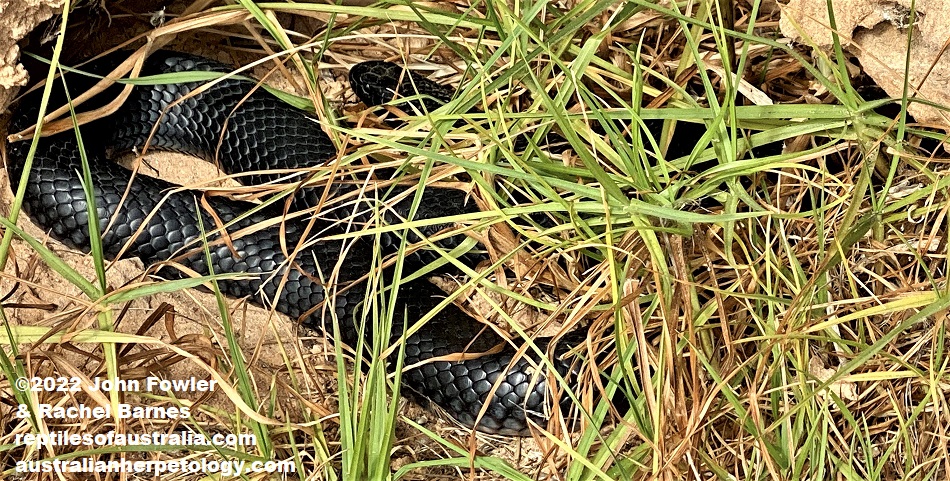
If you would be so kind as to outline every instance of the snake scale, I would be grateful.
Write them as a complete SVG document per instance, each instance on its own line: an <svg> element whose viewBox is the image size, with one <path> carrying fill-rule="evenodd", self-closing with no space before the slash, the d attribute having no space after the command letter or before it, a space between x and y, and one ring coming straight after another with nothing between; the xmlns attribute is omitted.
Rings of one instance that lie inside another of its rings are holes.
<svg viewBox="0 0 950 481"><path fill-rule="evenodd" d="M201 275L228 273L248 274L248 280L223 279L218 283L223 293L277 310L309 326L331 332L331 322L337 322L343 342L356 347L364 312L367 279L375 250L393 254L401 240L395 233L344 240L322 239L343 232L349 224L340 219L365 219L372 209L355 202L319 215L308 228L308 219L297 218L275 223L285 215L283 205L267 206L220 197L208 197L163 180L132 173L109 160L118 153L142 148L152 135L148 148L182 152L215 162L228 174L258 173L239 177L244 184L259 184L277 179L278 175L258 172L273 169L305 169L324 165L337 157L337 150L314 116L291 106L247 79L228 78L191 97L180 100L204 82L137 86L117 112L80 127L91 174L103 249L109 258L139 257L147 267L169 261ZM528 435L531 424L547 421L554 398L543 366L535 355L518 356L514 346L451 303L423 327L405 338L403 385L434 402L461 423L484 432L520 436ZM69 246L89 252L89 212L80 178L82 162L75 132L67 131L42 138L26 180L24 208L36 223ZM350 72L351 84L361 100L371 106L391 101L397 94L421 93L423 107L432 110L451 98L455 91L388 62L371 61L355 65ZM453 225L436 219L474 211L462 190L426 187L414 213L411 194L384 207L383 222L433 219L420 233L429 237ZM445 294L423 278L400 285L389 342L398 342L407 323L414 323L439 303ZM152 54L145 62L141 75L191 71L230 72L226 65L188 54L163 51ZM7 169L15 192L19 184L31 142L7 142ZM40 96L32 94L18 101L9 131L17 132L36 123ZM291 202L293 209L318 207L324 188L301 188ZM569 380L577 373L562 356L570 348L562 342L552 349L550 365ZM66 78L73 99L96 81L71 73ZM415 270L438 255L421 249L405 259L406 268ZM225 224L228 240L217 234L208 235L210 266L205 255L199 220L208 231ZM356 188L343 183L329 186L333 198L355 193ZM186 276L181 268L163 267L157 273L166 279ZM437 242L445 250L457 246L462 236L455 235ZM66 103L62 87L56 87L50 106ZM432 359L466 352L465 360ZM302 241L304 246L290 262L286 256ZM87 68L108 73L113 65ZM536 343L546 350L550 340L542 339Z"/></svg>

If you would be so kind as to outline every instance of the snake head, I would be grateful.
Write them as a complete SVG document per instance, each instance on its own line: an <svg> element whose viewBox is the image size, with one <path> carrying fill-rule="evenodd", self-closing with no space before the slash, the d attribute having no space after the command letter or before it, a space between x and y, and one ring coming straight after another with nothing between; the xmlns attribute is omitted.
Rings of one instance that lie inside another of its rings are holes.
<svg viewBox="0 0 950 481"><path fill-rule="evenodd" d="M378 106L402 99L409 99L399 104L400 108L407 113L421 115L435 110L451 100L455 92L454 88L441 85L392 62L380 61L365 61L352 67L349 75L351 86L361 101L368 106Z"/></svg>

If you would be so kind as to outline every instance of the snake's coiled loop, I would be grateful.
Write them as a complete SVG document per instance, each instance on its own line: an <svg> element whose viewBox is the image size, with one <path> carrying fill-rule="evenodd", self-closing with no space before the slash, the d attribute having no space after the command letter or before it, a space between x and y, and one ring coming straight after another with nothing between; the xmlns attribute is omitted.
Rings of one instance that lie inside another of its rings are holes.
<svg viewBox="0 0 950 481"><path fill-rule="evenodd" d="M80 127L91 172L103 247L108 257L138 257L148 266L171 260L201 275L228 273L251 274L250 280L220 280L219 285L228 296L247 297L317 328L338 321L343 339L354 346L374 250L372 240L360 236L355 241L323 240L319 238L354 226L340 219L361 219L359 205L322 212L308 233L306 220L278 222L284 210L217 197L201 199L201 195L165 181L131 173L109 160L114 153L143 147L152 134L149 148L178 151L214 161L228 174L282 169L307 169L337 158L336 148L313 116L291 107L248 80L227 79L194 96L181 100L201 83L137 86L118 112ZM527 435L530 419L543 423L551 404L544 370L533 356L516 357L514 347L451 304L406 341L404 365L415 367L404 373L404 384L435 402L459 421L472 427L487 402L488 406L475 428L487 432L512 435ZM36 223L70 246L89 251L88 211L80 176L82 165L75 133L69 130L40 140L28 177L23 207ZM354 88L368 105L389 101L402 89L415 89L427 97L423 107L433 109L451 97L452 91L386 62L369 62L353 67ZM406 322L414 322L438 304L443 294L426 280L401 285L391 341L399 339ZM436 219L475 210L461 190L427 187L413 219ZM190 71L228 72L228 67L193 55L159 51L147 59L142 75ZM8 130L15 133L35 123L40 99L33 94L20 101ZM30 145L22 141L8 143L8 171L13 189L17 188ZM386 222L400 222L409 217L412 195L384 209ZM207 229L227 224L228 243L218 235L209 236L211 266L203 253L199 219ZM323 191L304 188L294 201L296 208L316 207ZM76 74L66 76L73 99L93 82ZM426 360L458 353L494 352L463 361ZM260 173L239 178L248 184L274 181L275 175ZM431 254L420 250L407 264L412 267L427 263ZM435 222L421 230L427 237L443 230L451 224ZM285 256L303 240L308 245L291 263ZM331 186L336 196L354 192L355 188L343 184ZM461 235L441 240L441 248L453 249L461 239ZM563 377L572 371L566 362L555 359L553 364ZM398 236L381 236L383 250L398 244ZM179 269L163 269L161 276L182 277ZM55 93L51 106L65 103L64 92Z"/></svg>

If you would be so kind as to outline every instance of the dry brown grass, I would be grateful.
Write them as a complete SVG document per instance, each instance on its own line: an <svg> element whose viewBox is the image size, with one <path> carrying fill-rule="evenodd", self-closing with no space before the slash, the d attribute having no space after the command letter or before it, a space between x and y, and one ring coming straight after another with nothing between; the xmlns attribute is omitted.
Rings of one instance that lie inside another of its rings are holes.
<svg viewBox="0 0 950 481"><path fill-rule="evenodd" d="M691 2L677 15L646 3L567 2L540 8L521 32L502 4L461 1L380 9L289 4L265 7L269 29L248 10L213 8L199 1L158 29L128 42L142 53L161 45L207 53L246 64L274 53L300 53L262 62L255 71L309 100L328 125L357 125L331 128L347 152L335 169L362 169L368 156L397 165L439 163L433 175L471 190L487 213L469 226L503 265L467 293L480 316L527 335L589 329L585 354L601 353L599 367L611 372L632 409L613 409L586 429L522 441L477 436L433 421L444 444L400 422L391 468L415 467L401 479L944 479L947 475L946 312L947 198L946 154L936 134L914 125L899 139L899 109L869 111L849 79L833 77L842 59L784 45L777 30L779 10L763 6L752 20L749 1L736 1L735 30L744 33L754 19L754 34L735 46L747 84L737 87L723 77L725 44L708 24L707 2ZM206 326L184 336L172 329L180 319L155 306L122 303L110 306L116 330L140 335L116 335L114 370L124 376L197 371L236 388L213 399L193 399L204 426L265 435L271 444L244 455L296 459L311 479L333 478L348 443L340 440L333 400L335 368L318 346L312 354L285 334L287 321L263 314L254 325L269 335L241 343L251 382L243 383L227 367L236 355L224 334ZM106 340L93 334L102 314L76 288L47 286L35 273L45 263L20 242L4 277L4 309L13 332L23 334L35 323L80 333L84 340L19 344L18 359L28 375L91 375L106 372ZM463 86L454 113L478 106L484 114L444 114L433 136L425 119L394 133L353 98L341 78L347 66L371 58L396 59L442 82ZM68 457L72 449L12 447L12 436L36 429L14 416L19 397L3 384L4 471L23 459ZM571 140L573 149L555 157L517 156L509 149L513 130L553 126ZM198 325L218 326L212 296L185 293L191 312ZM134 432L157 426L96 422L40 427L82 433L114 429ZM33 401L67 404L110 401L106 394L43 393ZM578 394L578 403L593 412L605 386L589 375L589 388ZM524 220L528 212L545 211L557 221L553 228ZM668 120L654 142L639 118ZM537 201L535 208L511 208L510 190ZM185 457L187 452L148 450L140 455L149 459ZM412 463L455 456L459 460L435 466ZM231 318L243 319L245 304L231 302ZM142 397L141 405L169 405L166 399ZM127 19L142 28L145 11ZM432 414L416 410L407 416L418 421ZM529 478L500 467L500 458ZM137 279L131 272L112 286ZM50 301L53 312L35 309ZM782 141L783 152L767 149ZM262 351L274 357L261 364Z"/></svg>

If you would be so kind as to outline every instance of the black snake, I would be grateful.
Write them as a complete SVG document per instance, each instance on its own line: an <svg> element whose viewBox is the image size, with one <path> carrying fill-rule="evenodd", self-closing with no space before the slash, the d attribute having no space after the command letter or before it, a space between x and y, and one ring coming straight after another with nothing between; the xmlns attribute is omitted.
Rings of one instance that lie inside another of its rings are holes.
<svg viewBox="0 0 950 481"><path fill-rule="evenodd" d="M228 174L280 169L305 169L326 164L337 157L337 150L314 116L289 106L251 81L233 78L216 83L201 93L174 104L203 82L137 86L118 112L80 127L91 171L103 248L108 257L138 257L148 266L170 260L199 274L246 273L250 280L220 280L219 286L226 295L249 298L319 329L338 321L342 340L356 346L374 250L393 253L401 241L397 235L361 236L346 241L321 239L352 228L352 219L365 219L370 208L357 202L320 214L308 230L308 219L291 219L277 225L284 213L283 205L265 206L218 197L204 197L204 207L199 207L202 194L162 180L132 173L108 160L114 153L143 147L155 128L148 147L182 152L214 161ZM451 304L405 340L403 384L439 405L460 422L485 432L526 436L531 421L544 423L553 404L544 366L535 355L517 356L514 346ZM67 131L41 139L27 181L24 208L36 223L70 246L86 251L90 249L86 198L80 180L81 160L75 132ZM397 93L420 92L422 108L433 110L452 97L454 91L387 62L365 62L350 69L351 85L366 105L390 102ZM382 209L384 222L432 219L472 212L475 208L461 190L427 187L415 212L411 212L412 193ZM413 323L439 303L445 294L424 279L400 286L390 342L398 341L406 323ZM189 71L227 72L231 69L208 59L174 52L158 52L146 59L142 75ZM31 94L20 101L11 122L10 133L27 128L36 121L40 97ZM9 142L7 166L14 192L22 175L30 141ZM294 209L317 207L325 189L317 187L301 189L291 202ZM218 235L208 235L211 269L202 248L199 218L207 230L227 224L227 243ZM568 348L559 343L550 360L563 377L574 378L575 370L561 357ZM71 73L67 78L72 99L95 82ZM435 258L432 251L420 250L405 259L407 268L414 269ZM360 186L343 183L330 185L332 199L356 193ZM424 237L439 233L453 224L435 220L419 230ZM277 173L240 176L242 183L259 184L277 179ZM446 237L437 244L444 249L456 248L462 236ZM464 361L426 360L464 352L470 353ZM163 268L158 273L165 277L184 277L179 268ZM65 104L64 93L55 89L50 106ZM305 245L289 263L286 255L302 240ZM406 194L403 188L389 191L389 195ZM547 349L549 340L539 340L536 344Z"/></svg>

